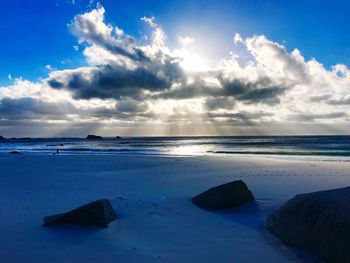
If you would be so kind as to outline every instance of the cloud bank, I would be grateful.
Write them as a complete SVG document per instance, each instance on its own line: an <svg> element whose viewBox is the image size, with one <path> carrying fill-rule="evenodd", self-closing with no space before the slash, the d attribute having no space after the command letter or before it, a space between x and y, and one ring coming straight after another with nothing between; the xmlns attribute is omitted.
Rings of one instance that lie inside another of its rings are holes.
<svg viewBox="0 0 350 263"><path fill-rule="evenodd" d="M96 8L86 13L75 16L69 25L69 30L77 39L79 45L77 50L81 50L86 58L86 66L72 69L61 70L51 69L48 76L38 82L31 82L21 79L16 79L11 86L0 87L0 132L18 134L22 132L35 136L77 135L82 132L95 131L107 135L119 134L136 135L218 135L241 134L300 134L347 133L349 117L348 113L350 101L350 74L347 66L340 64L328 69L315 59L306 60L298 49L288 52L284 46L261 35L244 38L236 33L232 40L232 51L227 58L219 61L214 65L199 65L190 55L196 52L192 45L195 40L189 36L178 36L179 46L174 50L167 46L165 33L154 17L144 17L140 19L151 28L151 34L146 41L128 35L124 30L105 21L105 10L99 3ZM235 54L237 46L244 49L247 59Z"/></svg>

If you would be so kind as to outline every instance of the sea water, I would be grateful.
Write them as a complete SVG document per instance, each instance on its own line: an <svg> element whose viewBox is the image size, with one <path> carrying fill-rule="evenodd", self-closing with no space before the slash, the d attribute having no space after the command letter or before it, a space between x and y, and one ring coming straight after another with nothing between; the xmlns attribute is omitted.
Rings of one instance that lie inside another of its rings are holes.
<svg viewBox="0 0 350 263"><path fill-rule="evenodd" d="M350 158L350 136L239 136L221 137L133 137L113 138L106 138L94 140L89 140L81 138L35 138L9 139L0 141L0 154L7 154L12 151L18 151L24 154L58 154L90 154L111 154L115 155L122 154L155 155L188 156L217 155L263 155L286 156L302 156L341 157L344 159Z"/></svg>

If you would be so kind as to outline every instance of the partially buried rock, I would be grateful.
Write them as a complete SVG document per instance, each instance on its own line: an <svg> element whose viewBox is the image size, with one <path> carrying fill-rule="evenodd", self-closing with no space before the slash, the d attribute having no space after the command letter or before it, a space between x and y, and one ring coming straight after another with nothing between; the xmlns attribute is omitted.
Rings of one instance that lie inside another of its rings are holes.
<svg viewBox="0 0 350 263"><path fill-rule="evenodd" d="M18 151L11 151L10 154L20 154L20 152Z"/></svg>
<svg viewBox="0 0 350 263"><path fill-rule="evenodd" d="M44 226L66 224L76 224L84 226L91 226L108 227L108 224L116 219L116 215L109 200L105 199L101 199L103 200L98 200L87 204L77 208L65 213L49 216L44 218Z"/></svg>
<svg viewBox="0 0 350 263"><path fill-rule="evenodd" d="M0 140L5 140L5 137L4 137L0 135Z"/></svg>
<svg viewBox="0 0 350 263"><path fill-rule="evenodd" d="M192 202L199 207L204 209L211 210L216 210L227 209L239 206L247 202L255 200L251 192L243 181L238 180L211 188L208 190L192 198Z"/></svg>
<svg viewBox="0 0 350 263"><path fill-rule="evenodd" d="M102 139L102 137L101 136L93 135L89 135L85 138L91 140Z"/></svg>
<svg viewBox="0 0 350 263"><path fill-rule="evenodd" d="M291 199L271 216L267 219L267 228L287 245L300 249L313 254L329 262L350 262L350 187L298 195Z"/></svg>

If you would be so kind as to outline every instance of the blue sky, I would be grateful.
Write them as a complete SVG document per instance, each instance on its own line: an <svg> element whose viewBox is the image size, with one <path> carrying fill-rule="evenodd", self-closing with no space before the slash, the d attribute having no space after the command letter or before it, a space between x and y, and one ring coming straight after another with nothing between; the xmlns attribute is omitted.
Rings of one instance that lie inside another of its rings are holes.
<svg viewBox="0 0 350 263"><path fill-rule="evenodd" d="M46 1L2 0L0 14L0 134L7 136L83 136L94 133L108 136L119 135L246 135L347 134L350 129L350 68L349 1L260 1L254 0L218 1L200 0L156 1L66 0Z"/></svg>
<svg viewBox="0 0 350 263"><path fill-rule="evenodd" d="M255 34L263 34L272 40L284 44L289 51L297 47L307 59L314 57L327 67L339 63L350 64L350 19L348 13L350 6L350 1L253 1L249 0L223 1L194 0L162 1L117 1L101 0L101 4L106 8L106 20L122 28L130 35L138 36L143 29L139 18L145 16L155 16L166 32L168 37L167 42L170 47L178 35L190 35L197 39L203 39L206 43L203 53L209 53L216 58L224 57L232 47L232 37L237 31L243 36L251 36ZM20 0L2 0L1 4L0 13L1 20L0 25L0 84L4 85L9 83L8 75L34 80L47 75L46 65L51 65L56 68L72 68L80 65L84 65L85 61L80 52L76 52L73 47L76 43L76 38L69 32L67 25L76 14L85 12L95 6L96 2L89 6L89 0L75 0L75 4L67 0L32 1Z"/></svg>

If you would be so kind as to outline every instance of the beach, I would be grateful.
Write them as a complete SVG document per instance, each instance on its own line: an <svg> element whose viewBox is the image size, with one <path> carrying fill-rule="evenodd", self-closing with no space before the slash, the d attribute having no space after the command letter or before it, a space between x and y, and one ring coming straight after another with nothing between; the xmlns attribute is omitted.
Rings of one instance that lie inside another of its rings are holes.
<svg viewBox="0 0 350 263"><path fill-rule="evenodd" d="M269 156L204 156L198 157L123 155L4 155L0 156L1 173L0 188L1 211L0 228L2 238L0 240L0 257L3 262L216 262L269 262L319 262L312 257L285 246L265 229L266 218L289 199L297 194L348 186L350 182L349 170L350 162L343 160L326 160L314 158L294 158ZM42 227L43 217L69 210L86 203L103 198L109 198L117 215L117 220L104 229L74 226ZM231 209L223 212L210 212L194 206L189 199L211 187L234 180L243 180L254 194L256 201L235 209Z"/></svg>

